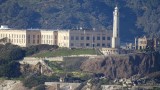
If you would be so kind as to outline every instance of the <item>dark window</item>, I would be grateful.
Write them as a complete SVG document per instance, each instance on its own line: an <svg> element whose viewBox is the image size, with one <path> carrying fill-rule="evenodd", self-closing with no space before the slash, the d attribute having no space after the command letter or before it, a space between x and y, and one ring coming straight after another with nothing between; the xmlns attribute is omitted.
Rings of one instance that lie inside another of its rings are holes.
<svg viewBox="0 0 160 90"><path fill-rule="evenodd" d="M80 46L84 46L84 43L81 43Z"/></svg>
<svg viewBox="0 0 160 90"><path fill-rule="evenodd" d="M30 43L30 37L28 40L28 43Z"/></svg>
<svg viewBox="0 0 160 90"><path fill-rule="evenodd" d="M107 46L103 43L102 46L103 47Z"/></svg>
<svg viewBox="0 0 160 90"><path fill-rule="evenodd" d="M71 40L74 40L74 36L71 36Z"/></svg>
<svg viewBox="0 0 160 90"><path fill-rule="evenodd" d="M33 40L33 44L35 44L35 40Z"/></svg>
<svg viewBox="0 0 160 90"><path fill-rule="evenodd" d="M79 37L77 35L76 40L79 40Z"/></svg>
<svg viewBox="0 0 160 90"><path fill-rule="evenodd" d="M28 38L30 38L30 35L28 35Z"/></svg>
<svg viewBox="0 0 160 90"><path fill-rule="evenodd" d="M39 40L37 40L37 44L39 44Z"/></svg>
<svg viewBox="0 0 160 90"><path fill-rule="evenodd" d="M35 38L35 35L33 35L33 38Z"/></svg>
<svg viewBox="0 0 160 90"><path fill-rule="evenodd" d="M92 47L95 47L95 44L92 44Z"/></svg>
<svg viewBox="0 0 160 90"><path fill-rule="evenodd" d="M73 42L72 44L71 42L71 46L74 46Z"/></svg>
<svg viewBox="0 0 160 90"><path fill-rule="evenodd" d="M55 39L57 39L57 36L55 36Z"/></svg>
<svg viewBox="0 0 160 90"><path fill-rule="evenodd" d="M107 40L110 40L110 37L107 37Z"/></svg>
<svg viewBox="0 0 160 90"><path fill-rule="evenodd" d="M93 37L93 42L95 39L95 37Z"/></svg>
<svg viewBox="0 0 160 90"><path fill-rule="evenodd" d="M103 40L107 39L103 36L102 39Z"/></svg>
<svg viewBox="0 0 160 90"><path fill-rule="evenodd" d="M97 40L100 40L100 37L98 35Z"/></svg>
<svg viewBox="0 0 160 90"><path fill-rule="evenodd" d="M97 43L97 46L100 46L100 43Z"/></svg>
<svg viewBox="0 0 160 90"><path fill-rule="evenodd" d="M86 43L86 46L90 46L89 43Z"/></svg>
<svg viewBox="0 0 160 90"><path fill-rule="evenodd" d="M88 36L87 35L86 40L90 40L90 37Z"/></svg>
<svg viewBox="0 0 160 90"><path fill-rule="evenodd" d="M111 47L111 45L109 44L106 45L109 47Z"/></svg>
<svg viewBox="0 0 160 90"><path fill-rule="evenodd" d="M81 37L81 40L84 40L84 37Z"/></svg>
<svg viewBox="0 0 160 90"><path fill-rule="evenodd" d="M37 38L39 38L39 35L37 35Z"/></svg>

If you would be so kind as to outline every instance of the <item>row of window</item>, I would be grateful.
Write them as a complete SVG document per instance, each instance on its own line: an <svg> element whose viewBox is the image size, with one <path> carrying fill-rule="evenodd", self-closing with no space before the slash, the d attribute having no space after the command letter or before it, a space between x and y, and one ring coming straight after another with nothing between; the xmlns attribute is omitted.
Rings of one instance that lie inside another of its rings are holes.
<svg viewBox="0 0 160 90"><path fill-rule="evenodd" d="M12 34L7 34L9 35L5 34L1 34L0 36L3 37L16 38L25 38L25 35L21 34L22 35Z"/></svg>
<svg viewBox="0 0 160 90"><path fill-rule="evenodd" d="M41 43L46 44L53 44L53 40L42 40ZM28 39L28 43L30 43L37 44L35 43L40 44L40 41L38 39L36 43L36 39L35 41L33 38L32 43L30 39Z"/></svg>
<svg viewBox="0 0 160 90"><path fill-rule="evenodd" d="M87 36L86 39L87 40L106 40L106 39L107 38L107 40L111 40L110 39L110 37L106 37L105 36L101 37L100 36L96 37L91 37ZM86 37L82 37L74 36L76 37L72 36L71 35L71 40L84 40L85 38Z"/></svg>
<svg viewBox="0 0 160 90"><path fill-rule="evenodd" d="M53 35L37 35L37 38L44 38L49 39L53 39L53 37ZM34 38L36 38L36 35L28 35L28 39L29 38L32 36ZM57 36L54 37L56 40L57 38Z"/></svg>
<svg viewBox="0 0 160 90"><path fill-rule="evenodd" d="M23 39L9 39L9 42L18 43L25 43L27 42Z"/></svg>
<svg viewBox="0 0 160 90"><path fill-rule="evenodd" d="M14 34L0 34L0 37L4 37L15 38L24 38L27 37L23 34L18 34L20 35ZM40 38L40 37L43 38L52 39L53 38L53 35L28 35L28 38L32 38L30 37L37 38L35 37ZM56 39L57 37L56 35L54 38Z"/></svg>
<svg viewBox="0 0 160 90"><path fill-rule="evenodd" d="M102 47L100 46L105 47L107 47L105 46L110 47L110 44L107 44L107 45L104 43L100 44L100 43L95 44L85 43L87 44L81 43L80 44L81 47L87 46L85 47L90 47L90 46L94 47L98 46L96 47ZM74 45L74 43L69 44L73 47L77 45Z"/></svg>

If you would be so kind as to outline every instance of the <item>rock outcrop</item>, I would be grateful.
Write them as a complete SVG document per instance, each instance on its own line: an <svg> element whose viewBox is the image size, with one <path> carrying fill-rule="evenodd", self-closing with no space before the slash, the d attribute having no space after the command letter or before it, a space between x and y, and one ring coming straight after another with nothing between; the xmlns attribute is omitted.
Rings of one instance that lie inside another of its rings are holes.
<svg viewBox="0 0 160 90"><path fill-rule="evenodd" d="M110 56L106 57L103 59L95 60L97 59L92 58L83 62L81 66L81 70L84 71L96 73L103 73L106 77L113 78L129 78L134 75L138 75L143 77L144 76L151 73L155 72L160 71L160 54L159 52L155 52L153 53L140 53L125 55Z"/></svg>
<svg viewBox="0 0 160 90"><path fill-rule="evenodd" d="M23 86L22 82L17 80L0 80L0 90L31 90Z"/></svg>
<svg viewBox="0 0 160 90"><path fill-rule="evenodd" d="M29 74L33 74L36 73L45 75L50 76L54 73L49 66L43 64L43 63L40 62L35 65L27 64L22 64L21 67L21 73L25 75Z"/></svg>

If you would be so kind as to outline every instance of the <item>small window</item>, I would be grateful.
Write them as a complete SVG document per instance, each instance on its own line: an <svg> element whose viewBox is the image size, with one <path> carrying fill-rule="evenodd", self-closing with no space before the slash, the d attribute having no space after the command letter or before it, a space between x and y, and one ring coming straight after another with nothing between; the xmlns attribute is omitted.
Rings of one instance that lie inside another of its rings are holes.
<svg viewBox="0 0 160 90"><path fill-rule="evenodd" d="M30 43L30 39L28 39L28 43Z"/></svg>
<svg viewBox="0 0 160 90"><path fill-rule="evenodd" d="M86 40L90 40L90 37L88 36L87 35Z"/></svg>
<svg viewBox="0 0 160 90"><path fill-rule="evenodd" d="M102 46L103 47L107 46L103 43Z"/></svg>
<svg viewBox="0 0 160 90"><path fill-rule="evenodd" d="M86 43L86 46L90 46L89 43Z"/></svg>
<svg viewBox="0 0 160 90"><path fill-rule="evenodd" d="M97 43L97 46L100 46L100 43Z"/></svg>
<svg viewBox="0 0 160 90"><path fill-rule="evenodd" d="M71 40L74 40L74 36L71 36Z"/></svg>
<svg viewBox="0 0 160 90"><path fill-rule="evenodd" d="M39 35L37 35L37 38L39 38Z"/></svg>
<svg viewBox="0 0 160 90"><path fill-rule="evenodd" d="M83 47L84 45L84 43L81 43L80 46Z"/></svg>
<svg viewBox="0 0 160 90"><path fill-rule="evenodd" d="M111 47L111 45L109 44L106 45L109 47Z"/></svg>
<svg viewBox="0 0 160 90"><path fill-rule="evenodd" d="M93 42L95 39L95 37L93 37Z"/></svg>
<svg viewBox="0 0 160 90"><path fill-rule="evenodd" d="M81 40L84 40L84 37L81 37Z"/></svg>
<svg viewBox="0 0 160 90"><path fill-rule="evenodd" d="M73 42L72 44L71 42L71 46L74 46Z"/></svg>
<svg viewBox="0 0 160 90"><path fill-rule="evenodd" d="M35 40L33 40L33 44L35 44Z"/></svg>
<svg viewBox="0 0 160 90"><path fill-rule="evenodd" d="M106 40L106 39L103 35L102 40Z"/></svg>
<svg viewBox="0 0 160 90"><path fill-rule="evenodd" d="M100 40L100 36L99 37L98 35L97 40Z"/></svg>
<svg viewBox="0 0 160 90"><path fill-rule="evenodd" d="M37 40L37 44L39 44L39 40Z"/></svg>
<svg viewBox="0 0 160 90"><path fill-rule="evenodd" d="M79 40L79 38L80 37L76 36L76 40Z"/></svg>
<svg viewBox="0 0 160 90"><path fill-rule="evenodd" d="M30 38L30 35L28 35L28 38Z"/></svg>
<svg viewBox="0 0 160 90"><path fill-rule="evenodd" d="M33 35L33 38L35 38L35 35Z"/></svg>
<svg viewBox="0 0 160 90"><path fill-rule="evenodd" d="M107 40L110 40L110 37L107 37Z"/></svg>
<svg viewBox="0 0 160 90"><path fill-rule="evenodd" d="M55 35L55 39L57 39L57 35Z"/></svg>

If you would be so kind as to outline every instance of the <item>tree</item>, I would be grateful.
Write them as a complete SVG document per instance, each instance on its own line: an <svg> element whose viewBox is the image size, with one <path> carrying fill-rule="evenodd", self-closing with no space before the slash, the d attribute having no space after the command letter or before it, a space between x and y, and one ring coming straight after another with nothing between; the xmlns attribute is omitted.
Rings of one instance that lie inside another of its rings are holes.
<svg viewBox="0 0 160 90"><path fill-rule="evenodd" d="M47 77L45 76L41 76L34 74L35 75L31 75L27 77L22 81L24 86L29 87L27 88L31 88L39 85L44 84L45 80L47 80Z"/></svg>
<svg viewBox="0 0 160 90"><path fill-rule="evenodd" d="M4 72L4 76L9 78L13 78L18 77L21 75L20 68L20 64L18 62L12 61L14 62L11 62L6 65L5 64Z"/></svg>

